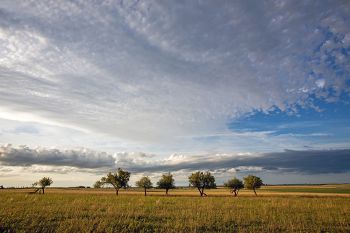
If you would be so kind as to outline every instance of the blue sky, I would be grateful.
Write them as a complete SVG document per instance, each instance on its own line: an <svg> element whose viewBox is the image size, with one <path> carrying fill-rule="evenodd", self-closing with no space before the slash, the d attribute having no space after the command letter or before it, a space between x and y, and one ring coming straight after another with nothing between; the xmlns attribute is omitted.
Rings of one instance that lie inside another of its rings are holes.
<svg viewBox="0 0 350 233"><path fill-rule="evenodd" d="M347 96L342 102L332 103L328 103L321 101L317 101L317 105L320 109L316 111L315 109L300 109L295 113L287 113L277 110L267 113L259 112L255 112L229 123L228 126L233 132L239 131L243 132L252 131L271 131L270 134L275 136L284 135L288 135L302 139L302 143L295 146L299 149L306 148L310 149L331 148L335 149L340 148L347 148L350 140L350 130L349 126L350 112L349 104Z"/></svg>
<svg viewBox="0 0 350 233"><path fill-rule="evenodd" d="M156 180L163 172L173 171L179 184L186 184L188 174L197 170L211 170L216 176L219 183L235 175L241 177L249 173L260 175L268 183L350 182L350 171L343 166L349 164L350 134L350 4L346 1L224 1L219 3L196 1L123 1L119 0L93 1L3 1L0 6L0 183L7 185L29 185L36 178L46 175L53 176L56 185L70 185L72 173L77 177L73 184L90 185L102 175L121 166L132 171L134 180L145 174ZM318 170L305 165L314 163Z"/></svg>

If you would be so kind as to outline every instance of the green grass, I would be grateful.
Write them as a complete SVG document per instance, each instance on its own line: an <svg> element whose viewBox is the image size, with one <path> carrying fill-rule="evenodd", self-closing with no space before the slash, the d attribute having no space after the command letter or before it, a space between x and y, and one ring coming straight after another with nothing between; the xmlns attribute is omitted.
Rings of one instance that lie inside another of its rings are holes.
<svg viewBox="0 0 350 233"><path fill-rule="evenodd" d="M162 196L122 195L116 196L111 193L88 193L80 190L75 193L55 192L49 192L44 195L30 195L23 192L9 191L0 191L0 232L131 232L350 232L350 197L324 196L312 196L308 197L292 196L242 196L237 198L226 196L207 197L203 198L188 196Z"/></svg>

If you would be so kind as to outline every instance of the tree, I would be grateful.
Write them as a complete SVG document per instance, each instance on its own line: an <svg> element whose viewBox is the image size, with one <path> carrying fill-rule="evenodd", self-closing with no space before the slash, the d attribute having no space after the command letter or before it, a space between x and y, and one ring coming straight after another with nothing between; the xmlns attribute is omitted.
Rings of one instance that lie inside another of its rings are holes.
<svg viewBox="0 0 350 233"><path fill-rule="evenodd" d="M138 181L136 182L136 186L142 188L144 188L144 194L146 197L147 193L146 190L150 188L152 188L152 183L149 177L145 176L147 177L143 177Z"/></svg>
<svg viewBox="0 0 350 233"><path fill-rule="evenodd" d="M46 186L50 186L53 182L51 178L49 177L44 177L38 181L34 183L33 184L34 188L36 186L40 186L35 192L39 191L41 188L43 195L44 193L44 188L45 190Z"/></svg>
<svg viewBox="0 0 350 233"><path fill-rule="evenodd" d="M263 184L263 183L260 177L259 177L252 175L248 175L248 176L243 178L244 180L244 184L245 188L255 191L254 192L257 197L256 189L260 188Z"/></svg>
<svg viewBox="0 0 350 233"><path fill-rule="evenodd" d="M116 191L116 195L118 195L120 187L121 188L125 188L129 185L128 184L130 177L130 172L127 171L120 168L118 168L116 172L113 174L110 172L108 173L106 177L102 177L100 183L101 181L101 185L108 184L112 185L115 189Z"/></svg>
<svg viewBox="0 0 350 233"><path fill-rule="evenodd" d="M103 184L100 180L99 180L95 182L93 186L95 188L102 188Z"/></svg>
<svg viewBox="0 0 350 233"><path fill-rule="evenodd" d="M169 171L169 173L163 174L159 181L157 183L158 188L165 189L166 191L166 195L168 195L168 190L171 189L175 188L173 176Z"/></svg>
<svg viewBox="0 0 350 233"><path fill-rule="evenodd" d="M197 171L199 172L192 173L190 177L189 175L189 181L190 185L197 188L200 194L200 196L204 196L202 195L208 196L204 193L204 189L207 188L216 188L215 179L215 177L208 171L204 173Z"/></svg>
<svg viewBox="0 0 350 233"><path fill-rule="evenodd" d="M242 189L244 187L243 182L235 177L234 178L229 180L225 183L224 182L224 186L229 188L231 189L231 193L234 193L234 196L237 196L240 189Z"/></svg>

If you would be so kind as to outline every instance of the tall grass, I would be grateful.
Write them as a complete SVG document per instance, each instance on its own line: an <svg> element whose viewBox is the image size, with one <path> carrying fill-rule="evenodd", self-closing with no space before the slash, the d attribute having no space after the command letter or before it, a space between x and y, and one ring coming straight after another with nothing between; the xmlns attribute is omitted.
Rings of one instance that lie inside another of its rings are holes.
<svg viewBox="0 0 350 233"><path fill-rule="evenodd" d="M0 192L0 232L8 231L29 232L350 232L350 197L280 197L276 196L270 197L208 197L204 198L180 196L174 197L156 196L122 195L118 196L106 194L66 193L50 193L43 195L29 195L24 193L8 192Z"/></svg>

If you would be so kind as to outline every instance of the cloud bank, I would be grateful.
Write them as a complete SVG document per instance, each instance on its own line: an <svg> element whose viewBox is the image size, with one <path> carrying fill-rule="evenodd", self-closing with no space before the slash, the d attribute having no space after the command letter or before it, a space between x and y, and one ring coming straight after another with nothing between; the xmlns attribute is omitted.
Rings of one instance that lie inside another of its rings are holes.
<svg viewBox="0 0 350 233"><path fill-rule="evenodd" d="M226 130L226 122L256 110L267 112L277 108L283 111L297 111L298 107L311 107L317 109L316 100L337 101L343 95L349 95L350 6L346 1L256 1L193 2L131 1L13 1L3 0L0 6L0 118L36 122L88 132L97 132L131 140L150 141L172 140L179 136L186 136L195 132L200 135Z"/></svg>
<svg viewBox="0 0 350 233"><path fill-rule="evenodd" d="M96 168L96 172L101 173L105 168L105 172L113 170L119 167L128 169L134 173L148 173L177 172L183 170L191 171L200 170L210 170L219 173L223 173L228 171L235 172L253 172L276 171L282 173L295 172L299 174L313 174L344 173L350 171L348 164L350 163L350 149L334 150L307 150L303 151L285 150L284 152L264 153L213 154L188 156L174 154L165 159L160 159L153 155L138 152L128 153L117 153L113 155L102 152L89 151L85 149L79 150L69 150L47 149L43 148L37 149L31 149L25 146L15 148L10 145L0 147L0 164L6 166L34 166L34 172L38 172L49 171L55 173L59 173L76 172L80 169L87 169ZM37 165L46 165L51 166L49 169ZM64 168L58 168L64 166Z"/></svg>
<svg viewBox="0 0 350 233"><path fill-rule="evenodd" d="M102 152L97 152L85 149L77 150L64 150L54 149L40 148L32 149L28 147L23 146L16 148L10 145L0 146L0 164L8 166L23 166L42 165L65 166L80 168L110 168L115 166L115 160L112 155Z"/></svg>
<svg viewBox="0 0 350 233"><path fill-rule="evenodd" d="M295 172L301 174L316 174L339 173L349 172L350 153L350 149L344 149L342 150L313 150L299 151L287 150L283 152L252 154L223 154L209 155L193 156L173 155L169 157L169 159L156 164L151 165L147 164L127 163L131 170L139 172L157 172L176 171L185 169L190 171L197 170L218 170L218 172L237 171L235 172L256 171L276 171L280 173Z"/></svg>

